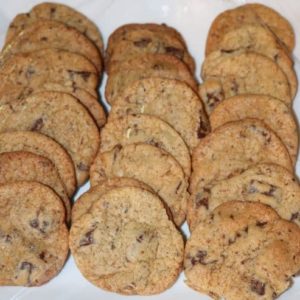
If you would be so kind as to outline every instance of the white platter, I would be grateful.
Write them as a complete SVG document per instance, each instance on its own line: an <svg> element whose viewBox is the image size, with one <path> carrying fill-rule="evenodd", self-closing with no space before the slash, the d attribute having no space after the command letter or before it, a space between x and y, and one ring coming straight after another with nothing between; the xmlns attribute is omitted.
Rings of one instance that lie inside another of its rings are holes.
<svg viewBox="0 0 300 300"><path fill-rule="evenodd" d="M234 0L125 0L68 0L59 2L70 5L85 14L95 22L101 30L105 43L110 34L121 25L134 22L149 22L166 23L180 31L186 40L189 49L197 64L196 76L199 80L200 66L203 61L206 37L210 25L217 14L225 10L251 1ZM182 274L174 286L167 291L159 295L144 297L136 296L132 297L109 293L95 287L84 278L76 267L71 256L61 273L48 283L41 287L35 288L9 287L0 287L0 300L97 300L101 299L108 300L136 299L177 300L183 299L194 300L211 299L204 295L197 293L189 288L184 283L184 275ZM290 21L294 28L297 42L294 54L295 65L298 77L300 73L300 1L292 0L265 0L260 2L272 7L281 13ZM42 1L29 0L25 1L19 0L2 1L0 3L0 45L2 45L8 25L16 14L29 11L31 7ZM294 279L294 286L278 299L282 300L300 300L300 277ZM294 108L299 124L300 114L300 97L299 93L294 102ZM90 187L87 183L78 193L76 198ZM106 78L103 79L101 93L103 95ZM300 162L298 158L297 169L297 174L300 175ZM187 225L183 225L183 231L188 235Z"/></svg>

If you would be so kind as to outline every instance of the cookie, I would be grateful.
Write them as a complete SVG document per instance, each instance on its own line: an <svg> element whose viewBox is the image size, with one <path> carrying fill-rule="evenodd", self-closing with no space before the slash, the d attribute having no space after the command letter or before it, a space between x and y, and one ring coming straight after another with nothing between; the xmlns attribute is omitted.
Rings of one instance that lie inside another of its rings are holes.
<svg viewBox="0 0 300 300"><path fill-rule="evenodd" d="M5 103L14 98L22 98L24 90L21 88L25 87L30 91L38 90L47 85L59 85L66 86L68 90L76 93L76 88L84 89L92 95L97 97L98 82L99 80L96 70L92 63L82 56L67 51L52 49L47 49L26 53L22 53L11 56L0 66L0 104ZM15 85L20 86L15 90ZM24 93L28 94L28 91Z"/></svg>
<svg viewBox="0 0 300 300"><path fill-rule="evenodd" d="M68 231L64 222L65 213L64 208L58 196L48 187L36 182L17 182L0 185L0 267L0 285L19 286L38 286L43 284L50 280L60 272L67 258L68 250Z"/></svg>
<svg viewBox="0 0 300 300"><path fill-rule="evenodd" d="M118 145L112 150L103 153L99 153L93 163L90 170L90 178L92 187L100 183L102 180L114 177L128 177L139 180L147 184L156 192L169 207L172 213L176 225L181 225L185 219L186 209L186 202L188 197L187 188L188 183L182 168L179 164L170 154L159 148L146 144L139 143L127 145L123 147Z"/></svg>
<svg viewBox="0 0 300 300"><path fill-rule="evenodd" d="M267 57L258 53L238 51L233 53L224 53L220 51L216 51L207 56L202 66L201 75L204 81L211 78L219 81L223 90L225 98L242 94L259 94L268 95L277 98L290 105L292 100L289 84L286 76L278 65L274 61Z"/></svg>
<svg viewBox="0 0 300 300"><path fill-rule="evenodd" d="M300 270L300 231L299 226L291 222L281 219L273 209L261 203L231 201L218 206L209 216L196 227L186 245L184 265L187 285L200 292L207 294L215 299L248 300L262 299L271 300L276 298L292 285L292 277Z"/></svg>
<svg viewBox="0 0 300 300"><path fill-rule="evenodd" d="M10 132L0 133L0 153L8 152L23 151L30 152L46 158L52 162L57 170L59 176L63 183L65 189L69 197L72 197L76 189L76 180L74 166L71 158L64 148L52 139L44 135L37 132L25 131L16 131Z"/></svg>
<svg viewBox="0 0 300 300"><path fill-rule="evenodd" d="M177 160L184 170L187 177L189 177L191 172L191 160L189 150L182 138L174 129L165 122L158 118L150 115L128 115L122 117L110 120L101 131L101 140L100 151L103 152L111 150L117 145L125 145L135 143L146 143L162 149L169 153Z"/></svg>
<svg viewBox="0 0 300 300"><path fill-rule="evenodd" d="M270 206L277 211L281 218L292 221L300 225L300 188L297 179L287 169L275 164L258 164L235 176L211 182L191 196L188 206L188 215L193 228L200 222L204 220L215 208L225 202L235 200L256 202L260 202Z"/></svg>
<svg viewBox="0 0 300 300"><path fill-rule="evenodd" d="M147 53L157 54L158 53L162 54L166 54L174 56L186 64L190 68L191 73L195 73L195 63L193 59L186 48L186 45L174 36L170 35L165 32L153 31L151 29L143 28L139 29L133 30L127 30L126 35L123 35L122 39L117 42L115 42L110 54L106 56L106 68L109 74L110 72L110 68L113 64L114 68L116 68L124 61L138 56L139 55Z"/></svg>
<svg viewBox="0 0 300 300"><path fill-rule="evenodd" d="M162 34L176 38L178 40L187 48L184 39L180 33L175 29L163 23L164 24L148 23L129 23L131 24L126 24L117 28L109 37L106 52L106 56L111 56L113 50L116 44L118 44L121 40L126 39L127 39L127 35L129 35L133 32L139 31L141 30L145 30L154 34Z"/></svg>
<svg viewBox="0 0 300 300"><path fill-rule="evenodd" d="M115 69L111 68L110 76L108 78L105 90L105 97L109 104L113 104L116 97L121 93L123 89L132 84L134 81L151 77L156 77L179 80L184 82L197 92L197 85L195 80L186 65L176 58L176 57L164 54L145 54L121 63L123 64Z"/></svg>
<svg viewBox="0 0 300 300"><path fill-rule="evenodd" d="M265 124L273 130L284 143L294 163L296 162L298 153L298 135L297 124L290 108L288 107L281 101L269 96L259 95L238 95L224 100L214 109L210 116L210 122L212 130L228 122L241 120L245 118L254 118L262 120Z"/></svg>
<svg viewBox="0 0 300 300"><path fill-rule="evenodd" d="M31 9L29 13L19 14L16 16L10 24L6 34L5 43L6 44L10 43L15 36L29 25L41 19L52 20L61 22L67 25L76 29L83 34L89 38L97 47L102 54L104 50L102 37L96 24L94 24L91 20L81 13L73 8L69 6L63 4L55 3L42 3L35 6Z"/></svg>
<svg viewBox="0 0 300 300"><path fill-rule="evenodd" d="M134 187L142 189L147 190L154 193L152 189L147 185L140 181L136 180L132 178L120 177L113 177L113 178L102 181L98 184L90 189L87 193L83 194L79 199L77 199L73 206L72 211L72 221L73 223L80 219L83 215L87 213L91 210L94 203L98 201L99 197L113 189L123 187Z"/></svg>
<svg viewBox="0 0 300 300"><path fill-rule="evenodd" d="M210 28L207 39L206 46L206 55L207 55L219 48L219 44L226 33L232 30L243 27L245 25L255 25L260 24L270 29L288 49L291 53L295 45L295 38L293 30L289 22L284 17L274 10L261 4L251 3L229 10L225 11L219 15L217 17L213 22Z"/></svg>
<svg viewBox="0 0 300 300"><path fill-rule="evenodd" d="M151 192L135 187L122 187L113 189L104 194L95 189L89 191L83 196L87 199L98 198L89 211L72 224L70 235L70 248L76 264L85 278L95 285L109 291L130 295L148 295L160 293L174 284L181 270L184 249L183 238L168 216L160 199Z"/></svg>
<svg viewBox="0 0 300 300"><path fill-rule="evenodd" d="M131 114L146 114L155 116L166 122L174 128L181 136L190 149L194 148L198 144L199 140L205 136L210 131L209 123L201 101L197 94L185 83L175 80L159 78L146 78L148 79L139 80L124 88L122 92L115 100L109 115L109 120Z"/></svg>
<svg viewBox="0 0 300 300"><path fill-rule="evenodd" d="M21 130L37 131L52 138L65 148L73 160L78 185L82 185L87 180L88 176L89 168L98 150L100 140L98 128L92 118L86 110L75 98L68 94L56 92L42 92L30 96L24 99L9 102L9 104L1 105L0 114L0 132L16 131Z"/></svg>
<svg viewBox="0 0 300 300"><path fill-rule="evenodd" d="M28 25L24 29L14 37L10 43L6 44L1 53L1 61L5 60L10 55L18 53L26 53L39 50L51 48L63 50L82 55L86 58L91 61L101 75L102 69L102 63L100 54L97 48L92 41L91 41L84 35L73 27L70 27L60 22L49 20L40 20Z"/></svg>
<svg viewBox="0 0 300 300"><path fill-rule="evenodd" d="M293 62L288 52L283 48L282 44L271 31L267 28L262 26L256 25L245 25L241 27L231 31L225 34L219 45L219 49L221 52L230 53L241 50L245 50L258 53L264 55L268 57L278 64L286 76L288 80L291 92L292 99L296 96L298 82L297 77L293 68Z"/></svg>
<svg viewBox="0 0 300 300"><path fill-rule="evenodd" d="M195 193L197 189L201 188L212 181L224 179L235 175L258 163L275 163L284 167L293 172L293 166L287 150L284 145L274 132L261 121L254 119L245 119L240 121L230 122L218 128L199 142L198 146L194 150L192 157L192 169L193 171L190 182L190 191Z"/></svg>
<svg viewBox="0 0 300 300"><path fill-rule="evenodd" d="M54 164L48 159L39 155L24 151L19 151L15 152L0 153L0 184L11 182L22 181L36 181L42 184L47 186L56 192L62 201L66 212L66 220L69 222L71 218L71 204L67 194L64 188L63 182L61 180Z"/></svg>

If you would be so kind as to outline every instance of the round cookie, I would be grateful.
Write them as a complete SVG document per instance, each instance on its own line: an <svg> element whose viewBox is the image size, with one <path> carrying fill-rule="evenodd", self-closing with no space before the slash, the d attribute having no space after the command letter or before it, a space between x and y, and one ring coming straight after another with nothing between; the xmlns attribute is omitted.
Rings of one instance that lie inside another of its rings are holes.
<svg viewBox="0 0 300 300"><path fill-rule="evenodd" d="M21 130L37 131L52 138L65 148L71 157L75 166L76 177L78 185L82 185L87 180L88 176L89 168L98 150L100 140L99 131L93 119L86 110L75 98L68 94L56 92L42 92L30 96L24 99L12 101L5 105L1 105L0 116L0 132L16 131Z"/></svg>
<svg viewBox="0 0 300 300"><path fill-rule="evenodd" d="M26 83L24 82L24 86L14 83L5 76L0 74L0 78L4 80L0 84L0 104L6 103L14 99L20 99L25 98L30 95L38 92L49 91L54 91L67 93L73 96L80 101L89 112L97 124L99 128L103 127L106 122L106 114L104 109L96 97L85 90L80 88L65 85L59 84L61 83L42 82L37 85L30 81L28 81L28 86L25 85Z"/></svg>
<svg viewBox="0 0 300 300"><path fill-rule="evenodd" d="M91 188L88 192L84 194L78 199L76 201L73 206L72 211L72 221L73 223L80 219L83 215L87 213L91 210L94 203L97 202L102 195L113 189L123 187L134 187L142 189L152 192L154 191L147 185L142 182L132 178L120 177L114 177L109 179L101 181L95 186Z"/></svg>
<svg viewBox="0 0 300 300"><path fill-rule="evenodd" d="M72 197L76 189L76 180L74 166L71 158L64 148L52 139L44 135L37 132L27 131L15 131L13 132L8 132L0 133L0 153L8 152L23 151L30 152L37 155L42 156L50 160L54 164L61 179L64 185L66 191L69 197Z"/></svg>
<svg viewBox="0 0 300 300"><path fill-rule="evenodd" d="M68 223L71 218L71 204L60 177L54 164L48 159L42 156L28 152L24 151L18 151L16 152L9 152L0 154L0 184L11 182L22 181L35 181L45 185L49 187L56 192L62 201L64 205L66 213L66 219Z"/></svg>
<svg viewBox="0 0 300 300"><path fill-rule="evenodd" d="M160 293L174 284L181 270L184 249L183 238L168 216L160 199L151 192L135 187L124 187L113 189L104 194L99 195L96 189L89 190L84 196L89 199L98 195L98 199L92 206L88 213L82 216L72 225L70 233L70 248L77 266L85 278L97 286L109 291L130 295L148 295Z"/></svg>
<svg viewBox="0 0 300 300"><path fill-rule="evenodd" d="M38 286L44 284L58 274L62 268L67 258L68 250L68 231L64 222L65 214L64 208L58 196L49 188L37 182L14 182L0 185L0 266L0 285L19 286Z"/></svg>
<svg viewBox="0 0 300 300"><path fill-rule="evenodd" d="M145 23L129 23L131 24L126 24L117 28L109 37L106 52L106 56L110 57L115 47L121 40L126 39L127 39L127 35L129 35L133 32L143 30L145 30L154 34L162 34L173 37L180 41L185 47L187 49L184 39L180 33L175 29L172 27L165 25L167 24Z"/></svg>
<svg viewBox="0 0 300 300"><path fill-rule="evenodd" d="M293 172L293 167L290 157L286 148L274 132L261 121L254 119L245 119L240 121L230 122L218 128L199 142L198 146L194 150L192 157L192 169L193 171L190 182L190 191L195 193L197 189L201 188L213 181L219 180L233 176L258 163L275 163L284 167Z"/></svg>
<svg viewBox="0 0 300 300"><path fill-rule="evenodd" d="M241 120L245 118L254 118L259 119L272 129L284 143L294 163L296 162L298 153L298 134L297 125L291 110L281 101L269 96L259 95L238 95L224 100L214 109L210 115L210 122L212 130L228 122Z"/></svg>
<svg viewBox="0 0 300 300"><path fill-rule="evenodd" d="M138 56L146 53L159 54L165 54L169 55L174 56L186 64L190 68L191 73L195 73L195 63L193 59L188 52L185 44L184 44L174 36L165 33L165 32L154 31L144 28L139 29L127 31L126 35L122 37L122 39L117 42L111 50L110 55L106 57L106 68L109 74L111 65L115 69L125 61Z"/></svg>
<svg viewBox="0 0 300 300"><path fill-rule="evenodd" d="M287 169L275 164L258 164L235 176L211 182L201 189L197 190L197 193L192 195L188 204L188 212L189 218L193 220L192 224L193 229L198 223L203 221L215 208L225 202L236 200L256 202L260 202L270 206L277 211L281 218L293 221L300 226L300 188L297 179Z"/></svg>
<svg viewBox="0 0 300 300"><path fill-rule="evenodd" d="M42 89L48 85L49 86L46 90L54 86L65 86L68 92L72 91L75 95L78 88L82 89L97 97L98 80L99 80L95 67L84 57L67 51L52 49L47 49L26 53L21 53L11 56L4 61L0 68L0 105L13 99L25 97L22 94L29 94L33 91ZM27 87L27 91L23 90Z"/></svg>
<svg viewBox="0 0 300 300"><path fill-rule="evenodd" d="M1 61L5 60L10 55L18 53L26 53L39 50L51 48L64 50L79 54L91 61L101 75L102 69L102 62L100 54L97 48L92 41L91 41L79 31L60 22L48 20L39 20L27 26L13 38L11 42L5 45L5 46L2 50L1 57Z"/></svg>
<svg viewBox="0 0 300 300"><path fill-rule="evenodd" d="M177 226L181 225L185 219L188 194L187 189L188 183L182 168L176 160L168 153L161 149L147 144L139 143L127 145L123 147L119 145L112 150L103 153L99 153L93 163L90 170L90 178L92 187L100 183L102 180L114 177L128 177L140 180L150 186L162 199L169 207L172 213L174 221Z"/></svg>
<svg viewBox="0 0 300 300"><path fill-rule="evenodd" d="M103 152L111 150L117 145L124 145L136 143L146 143L160 148L171 154L179 163L182 167L187 177L189 177L191 172L191 160L189 150L182 138L174 129L165 122L158 118L150 115L128 115L122 117L110 120L101 131L101 140L100 151Z"/></svg>
<svg viewBox="0 0 300 300"><path fill-rule="evenodd" d="M109 115L109 120L131 114L146 114L156 116L171 125L181 136L190 149L194 148L203 137L209 132L210 128L208 120L201 101L197 94L185 83L175 80L159 78L146 78L148 79L139 80L126 87L122 92L115 100Z"/></svg>
<svg viewBox="0 0 300 300"><path fill-rule="evenodd" d="M186 83L195 91L197 91L197 85L195 80L186 65L176 58L176 57L164 54L145 54L121 63L123 64L116 69L112 68L110 72L105 90L105 96L107 101L111 104L113 104L115 99L127 86L131 85L134 81L151 77L156 77L179 80Z"/></svg>
<svg viewBox="0 0 300 300"><path fill-rule="evenodd" d="M201 76L205 80L212 78L213 79L219 80L223 90L225 98L241 94L260 94L272 96L281 100L290 106L292 99L289 84L287 78L279 66L274 61L267 57L258 53L238 51L233 53L223 53L220 51L216 51L207 56L202 66Z"/></svg>
<svg viewBox="0 0 300 300"><path fill-rule="evenodd" d="M211 26L208 34L205 53L207 55L219 48L219 44L226 33L232 30L243 27L245 25L255 25L260 24L268 28L282 41L291 53L295 45L295 38L293 30L291 26L287 20L277 12L269 7L259 4L251 3L229 10L225 11L216 17Z"/></svg>
<svg viewBox="0 0 300 300"><path fill-rule="evenodd" d="M247 25L236 29L229 32L225 34L217 50L221 50L221 52L228 53L232 53L241 50L245 50L258 53L264 55L268 57L278 64L286 76L288 80L291 92L292 99L296 96L298 82L297 77L293 68L293 62L288 52L283 48L282 44L271 31L267 28L262 26L256 25Z"/></svg>
<svg viewBox="0 0 300 300"><path fill-rule="evenodd" d="M186 245L184 265L187 285L199 292L207 294L215 299L248 300L264 299L271 300L276 298L292 285L292 277L300 270L300 227L291 222L281 219L273 209L261 203L231 201L218 206L209 216L196 227Z"/></svg>
<svg viewBox="0 0 300 300"><path fill-rule="evenodd" d="M42 19L58 21L76 29L93 41L98 48L101 53L105 52L104 51L103 41L101 35L97 26L87 17L71 7L63 4L55 3L42 3L33 7L29 13L19 14L16 16L10 24L6 34L5 43L7 44L20 32L25 29L28 25L33 23Z"/></svg>

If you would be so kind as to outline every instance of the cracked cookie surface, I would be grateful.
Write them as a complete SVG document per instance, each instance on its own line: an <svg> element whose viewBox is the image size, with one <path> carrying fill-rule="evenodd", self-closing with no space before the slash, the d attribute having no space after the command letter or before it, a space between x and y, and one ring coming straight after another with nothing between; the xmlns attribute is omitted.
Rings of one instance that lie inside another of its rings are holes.
<svg viewBox="0 0 300 300"><path fill-rule="evenodd" d="M91 185L95 186L102 180L114 177L130 177L142 181L151 187L162 199L169 207L173 216L175 224L181 225L185 219L188 195L187 188L188 185L186 177L182 168L179 164L170 154L159 148L146 144L139 143L123 146L117 146L112 150L98 154L91 167L90 174Z"/></svg>
<svg viewBox="0 0 300 300"><path fill-rule="evenodd" d="M157 294L169 288L176 280L180 272L183 258L183 238L169 219L162 203L159 198L150 192L139 188L131 187L122 187L113 189L99 196L97 200L88 211L73 223L70 233L70 246L72 254L78 267L84 276L95 285L110 291L131 295L137 294L144 295ZM98 194L95 188L86 193L83 197L95 197L94 193Z"/></svg>
<svg viewBox="0 0 300 300"><path fill-rule="evenodd" d="M0 272L0 285L37 286L43 284L53 278L62 268L68 255L68 231L64 222L65 218L65 212L61 201L57 195L49 188L37 182L17 182L0 185Z"/></svg>
<svg viewBox="0 0 300 300"><path fill-rule="evenodd" d="M246 300L262 299L271 300L283 293L292 283L292 276L300 270L300 230L298 225L280 218L272 208L260 203L232 201L223 204L218 207L204 220L196 227L186 245L184 265L188 286L200 292L204 292L215 299Z"/></svg>

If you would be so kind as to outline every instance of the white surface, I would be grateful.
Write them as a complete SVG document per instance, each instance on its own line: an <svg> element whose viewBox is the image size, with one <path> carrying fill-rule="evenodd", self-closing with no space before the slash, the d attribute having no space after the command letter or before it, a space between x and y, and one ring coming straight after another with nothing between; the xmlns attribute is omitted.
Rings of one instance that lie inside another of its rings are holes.
<svg viewBox="0 0 300 300"><path fill-rule="evenodd" d="M185 38L189 49L197 64L197 78L199 79L200 64L203 62L206 37L210 25L217 14L225 10L250 1L236 0L139 0L70 0L68 1L59 1L76 8L94 21L101 30L105 42L114 29L126 23L139 22L149 22L166 23L178 29ZM211 298L195 292L184 284L184 277L183 273L173 287L160 295L145 297L136 296L132 297L109 293L95 287L82 277L75 265L73 259L70 257L61 273L47 284L41 287L35 288L0 287L0 300L15 300L19 299L26 300L80 300L85 299L90 300L103 299L107 300L128 299L148 299L167 300L176 299L203 300ZM0 44L2 45L6 30L10 22L16 14L28 11L34 5L42 1L33 1L12 0L6 1L0 0ZM275 8L290 20L293 26L297 41L300 36L300 1L292 0L265 0L260 2ZM300 278L298 277L291 289L281 296L279 300L300 300ZM297 43L294 53L298 78L300 73L300 43ZM300 96L298 95L294 103L295 112L298 116L298 125L300 114ZM78 193L79 195L89 188L85 185ZM300 163L298 159L297 174L300 175ZM105 79L100 90L103 96ZM187 232L185 225L183 230Z"/></svg>

